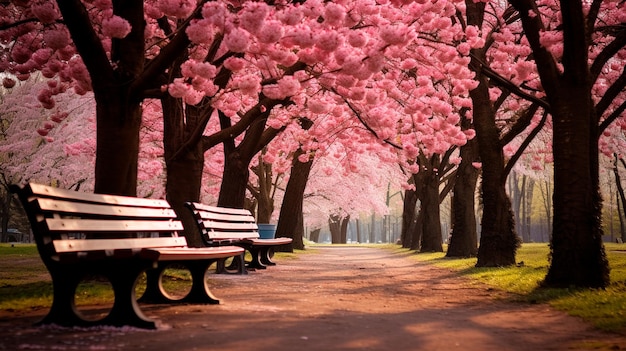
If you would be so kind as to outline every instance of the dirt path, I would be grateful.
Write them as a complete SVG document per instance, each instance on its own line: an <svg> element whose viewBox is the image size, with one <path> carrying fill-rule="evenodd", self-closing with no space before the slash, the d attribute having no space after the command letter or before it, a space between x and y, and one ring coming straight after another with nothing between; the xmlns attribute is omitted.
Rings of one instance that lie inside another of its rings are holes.
<svg viewBox="0 0 626 351"><path fill-rule="evenodd" d="M577 319L556 311L544 305L527 305L502 300L504 295L454 275L449 272L410 260L405 255L378 249L342 246L315 248L315 253L300 254L297 259L281 260L278 266L244 276L212 276L213 293L223 299L223 304L216 306L145 306L146 314L159 319L167 325L158 331L109 328L93 329L34 328L30 325L47 311L39 311L32 315L0 319L0 350L209 350L232 351L249 350L262 351L349 350L450 350L479 351L494 350L626 350L626 336L600 333Z"/></svg>

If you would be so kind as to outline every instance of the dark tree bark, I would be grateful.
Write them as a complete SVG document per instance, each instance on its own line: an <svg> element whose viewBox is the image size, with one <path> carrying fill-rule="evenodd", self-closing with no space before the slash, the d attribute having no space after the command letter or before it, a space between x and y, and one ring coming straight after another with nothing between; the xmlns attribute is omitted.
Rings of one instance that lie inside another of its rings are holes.
<svg viewBox="0 0 626 351"><path fill-rule="evenodd" d="M184 225L184 232L188 245L194 247L200 247L204 246L201 234L197 228L194 217L184 204L189 201L199 201L204 161L204 155L201 142L184 146L189 137L188 132L195 129L201 115L201 110L194 106L187 106L185 112L181 99L177 99L168 95L161 98L164 120L164 144L167 180L166 185L166 198Z"/></svg>
<svg viewBox="0 0 626 351"><path fill-rule="evenodd" d="M452 200L452 230L447 252L445 257L474 257L477 255L478 247L475 201L476 187L478 178L480 171L471 164L479 160L478 143L475 137L460 148L460 155L462 159L459 165L455 176ZM463 118L462 123L462 127L470 123L469 119Z"/></svg>
<svg viewBox="0 0 626 351"><path fill-rule="evenodd" d="M225 158L223 175L218 202L218 206L236 208L243 208L244 204L245 194L249 177L249 165L252 159L261 149L256 147L261 139L266 119L269 114L269 110L261 112L259 107L259 116L247 131L240 145L235 146L234 137L224 142L224 150ZM230 127L230 119L220 112L220 122L223 130Z"/></svg>
<svg viewBox="0 0 626 351"><path fill-rule="evenodd" d="M420 215L422 218L422 226L420 248L420 252L443 252L442 239L439 193L439 179L437 173L432 167L420 170L418 174L422 174L423 188L420 199ZM437 159L437 156L432 157Z"/></svg>
<svg viewBox="0 0 626 351"><path fill-rule="evenodd" d="M339 215L333 214L335 215L330 215L328 221L331 234L331 242L334 244L345 244L347 241L347 228L350 220L350 216L343 217Z"/></svg>
<svg viewBox="0 0 626 351"><path fill-rule="evenodd" d="M329 228L331 235L331 243L334 244L339 244L343 243L341 240L341 217L338 215L330 215L329 219L328 220Z"/></svg>
<svg viewBox="0 0 626 351"><path fill-rule="evenodd" d="M274 209L273 184L273 174L271 165L266 163L259 159L259 165L253 170L258 177L258 189L251 190L254 196L257 200L257 223L270 223Z"/></svg>
<svg viewBox="0 0 626 351"><path fill-rule="evenodd" d="M618 215L620 224L620 237L622 242L626 242L626 226L625 222L626 214L626 198L623 186L621 180L619 172L618 161L618 155L614 153L614 173L618 195L617 204ZM619 159L622 165L626 168L626 163L623 159Z"/></svg>
<svg viewBox="0 0 626 351"><path fill-rule="evenodd" d="M480 245L477 253L478 260L476 266L481 267L488 267L507 266L515 264L515 256L518 245L518 240L515 232L513 214L510 201L505 190L506 175L502 145L500 139L500 132L495 123L496 111L489 97L489 82L486 76L481 74L481 63L485 61L485 49L472 49L472 61L469 67L477 73L478 86L469 93L473 103L473 118L480 158L482 162L482 179L481 186L483 210ZM468 25L482 25L485 11L485 3L476 3L466 0Z"/></svg>
<svg viewBox="0 0 626 351"><path fill-rule="evenodd" d="M246 119L250 120L249 126L246 131L243 140L239 145L235 145L234 135L226 137L223 142L224 146L225 162L224 166L223 177L218 200L218 206L236 208L244 208L245 197L249 176L249 166L254 156L258 153L283 130L269 128L265 130L266 121L272 109L278 105L285 105L290 102L287 100L275 100L266 98L261 94L259 102L256 106L249 110L242 119ZM230 118L224 115L220 111L220 124L222 130L231 130ZM299 66L294 64L294 69Z"/></svg>
<svg viewBox="0 0 626 351"><path fill-rule="evenodd" d="M347 243L347 229L349 224L350 218L350 216L349 215L343 218L342 217L340 228L340 239L342 243Z"/></svg>
<svg viewBox="0 0 626 351"><path fill-rule="evenodd" d="M303 212L302 214L304 193L313 162L312 157L305 163L299 161L298 158L303 152L300 148L294 155L291 170L291 174L286 188L284 197L280 212L276 235L279 236L289 237L293 239L292 244L283 249L290 252L294 249L304 249L303 236Z"/></svg>
<svg viewBox="0 0 626 351"><path fill-rule="evenodd" d="M90 74L96 103L97 142L96 149L95 182L95 192L136 196L138 154L139 146L139 131L142 113L140 91L134 89L128 82L135 80L142 74L144 65L144 30L143 1L113 1L113 13L125 19L131 24L132 30L125 38L112 40L111 61L116 62L116 69L112 67L96 33L93 29L86 9L79 0L57 2L73 41Z"/></svg>
<svg viewBox="0 0 626 351"><path fill-rule="evenodd" d="M416 191L411 189L405 191L403 202L402 222L401 235L401 243L403 248L410 248L411 246L412 238L411 233L412 233L411 229L415 227L416 215L416 210L418 197Z"/></svg>
<svg viewBox="0 0 626 351"><path fill-rule="evenodd" d="M553 118L554 192L554 214L551 247L551 264L542 285L555 287L572 286L603 288L610 283L608 262L602 242L601 213L601 197L599 191L599 160L598 139L599 135L598 116L591 95L593 79L588 63L588 46L591 42L595 17L586 18L581 0L560 1L564 44L562 73L549 51L540 43L540 34L543 28L542 17L528 14L541 14L533 0L509 0L519 13L525 33L532 50ZM594 16L595 2L588 14Z"/></svg>
<svg viewBox="0 0 626 351"><path fill-rule="evenodd" d="M317 228L310 231L310 240L316 243L319 243L320 241L320 236L321 228Z"/></svg>
<svg viewBox="0 0 626 351"><path fill-rule="evenodd" d="M482 180L481 184L483 211L481 222L482 226L480 243L476 267L488 267L509 266L515 264L515 255L519 244L514 225L513 213L511 209L511 203L505 190L506 175L504 171L504 156L499 137L499 132L495 124L495 112L492 107L489 99L488 86L485 79L479 78L480 82L479 86L470 92L474 105L474 119L479 147L480 157L482 161Z"/></svg>

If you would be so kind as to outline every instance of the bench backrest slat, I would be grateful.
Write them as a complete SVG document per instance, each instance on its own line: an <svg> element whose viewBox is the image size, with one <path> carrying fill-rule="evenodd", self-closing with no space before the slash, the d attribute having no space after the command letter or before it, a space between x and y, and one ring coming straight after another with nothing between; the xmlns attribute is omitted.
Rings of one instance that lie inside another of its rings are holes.
<svg viewBox="0 0 626 351"><path fill-rule="evenodd" d="M38 198L38 207L43 211L49 211L70 214L75 213L83 215L106 216L116 216L146 218L167 218L176 219L176 214L172 209L159 207L157 208L146 208L123 206L118 206L106 204L105 205L89 203L72 202L63 200L44 198Z"/></svg>
<svg viewBox="0 0 626 351"><path fill-rule="evenodd" d="M207 220L212 220L226 222L236 222L251 223L255 223L255 218L248 212L245 214L228 214L212 212L204 210L198 210L198 214L202 219Z"/></svg>
<svg viewBox="0 0 626 351"><path fill-rule="evenodd" d="M245 209L239 209L222 207L212 206L200 203L194 202L193 201L193 206L198 210L217 213L233 214L246 215L251 216L251 214L249 210Z"/></svg>
<svg viewBox="0 0 626 351"><path fill-rule="evenodd" d="M211 206L199 203L188 203L187 206L193 211L205 240L209 241L231 239L252 239L259 238L258 228L254 218L248 209L234 209Z"/></svg>
<svg viewBox="0 0 626 351"><path fill-rule="evenodd" d="M170 232L184 230L180 221L161 221L121 220L78 219L68 218L47 218L45 221L49 231L54 232L76 232L87 233L120 232Z"/></svg>
<svg viewBox="0 0 626 351"><path fill-rule="evenodd" d="M171 247L185 247L187 244L184 237L162 237L158 238L148 238L136 239L132 238L124 239L105 239L83 240L55 240L53 244L56 252L61 253L80 251L109 250L122 249L137 249L148 248Z"/></svg>
<svg viewBox="0 0 626 351"><path fill-rule="evenodd" d="M208 221L204 220L203 223L205 227L214 230L222 229L220 230L242 231L255 232L259 229L255 223L242 223L222 222L214 221L210 220Z"/></svg>
<svg viewBox="0 0 626 351"><path fill-rule="evenodd" d="M106 203L112 205L132 206L141 207L170 208L169 203L165 200L159 199L141 198L115 195L99 194L89 193L57 188L49 186L33 183L29 183L27 187L34 196L39 196L49 198L55 198L60 199L67 198L76 201L100 203Z"/></svg>

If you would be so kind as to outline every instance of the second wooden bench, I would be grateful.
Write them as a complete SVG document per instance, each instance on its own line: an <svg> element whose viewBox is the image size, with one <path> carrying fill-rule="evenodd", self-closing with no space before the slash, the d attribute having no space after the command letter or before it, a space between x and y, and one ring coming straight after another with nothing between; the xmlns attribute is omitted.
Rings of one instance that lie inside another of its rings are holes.
<svg viewBox="0 0 626 351"><path fill-rule="evenodd" d="M255 219L249 211L245 209L237 209L211 206L195 202L190 202L185 205L193 212L200 231L206 244L210 246L235 245L245 248L251 255L251 261L246 263L246 267L250 269L264 269L275 264L272 260L274 249L278 246L291 244L293 239L284 237L269 239L260 238L257 225ZM244 273L246 270L237 269L240 267L230 267L236 269L237 272ZM227 269L221 268L222 273ZM238 263L234 259L232 263Z"/></svg>

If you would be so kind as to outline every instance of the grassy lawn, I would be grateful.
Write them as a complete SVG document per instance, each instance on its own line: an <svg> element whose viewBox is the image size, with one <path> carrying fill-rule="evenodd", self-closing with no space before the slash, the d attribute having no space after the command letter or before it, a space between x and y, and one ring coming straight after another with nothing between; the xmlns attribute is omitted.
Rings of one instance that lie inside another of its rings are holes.
<svg viewBox="0 0 626 351"><path fill-rule="evenodd" d="M454 270L465 276L485 283L492 287L513 293L518 299L532 303L538 303L545 302L572 315L581 317L598 328L605 330L626 333L626 245L622 244L606 243L605 247L611 268L611 284L606 290L596 289L538 289L538 284L547 274L549 248L547 244L524 244L518 252L517 257L518 266L506 268L475 268L476 258L460 259L453 259L445 258L445 253L422 253L411 256L419 261Z"/></svg>

